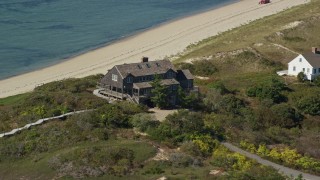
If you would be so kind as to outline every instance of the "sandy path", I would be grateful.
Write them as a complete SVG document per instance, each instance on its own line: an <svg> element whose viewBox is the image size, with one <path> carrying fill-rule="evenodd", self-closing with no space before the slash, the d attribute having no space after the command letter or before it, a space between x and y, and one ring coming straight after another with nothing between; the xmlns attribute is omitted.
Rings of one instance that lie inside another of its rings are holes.
<svg viewBox="0 0 320 180"><path fill-rule="evenodd" d="M160 59L164 57L176 54L183 51L188 45L230 29L260 18L279 12L294 6L309 2L309 0L273 0L272 3L265 5L258 5L258 0L243 0L236 3L232 4L213 10L178 20L147 31L99 49L77 56L59 64L35 71L0 81L0 98L9 96L29 91L41 84L71 77L83 77L89 75L100 73L106 73L107 70L116 64L128 63L133 62L138 62L142 56L147 56L153 59Z"/></svg>

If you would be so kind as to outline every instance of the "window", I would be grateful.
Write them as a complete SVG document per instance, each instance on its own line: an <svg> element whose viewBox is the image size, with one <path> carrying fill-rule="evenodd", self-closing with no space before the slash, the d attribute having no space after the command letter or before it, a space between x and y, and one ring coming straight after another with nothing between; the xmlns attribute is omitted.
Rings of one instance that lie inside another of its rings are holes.
<svg viewBox="0 0 320 180"><path fill-rule="evenodd" d="M133 79L132 77L127 77L127 83L132 83Z"/></svg>
<svg viewBox="0 0 320 180"><path fill-rule="evenodd" d="M320 73L320 68L318 68L318 73Z"/></svg>
<svg viewBox="0 0 320 180"><path fill-rule="evenodd" d="M143 77L140 77L140 81L146 81L146 77L145 76L141 76Z"/></svg>
<svg viewBox="0 0 320 180"><path fill-rule="evenodd" d="M113 81L117 81L118 77L117 79L118 76L114 74L112 74L112 79Z"/></svg>
<svg viewBox="0 0 320 180"><path fill-rule="evenodd" d="M168 78L172 78L173 76L173 72L169 71L168 74Z"/></svg>
<svg viewBox="0 0 320 180"><path fill-rule="evenodd" d="M293 67L293 71L296 71L296 67L294 65Z"/></svg>
<svg viewBox="0 0 320 180"><path fill-rule="evenodd" d="M305 72L305 68L303 68L303 72Z"/></svg>
<svg viewBox="0 0 320 180"><path fill-rule="evenodd" d="M299 58L299 62L302 62L302 58Z"/></svg>
<svg viewBox="0 0 320 180"><path fill-rule="evenodd" d="M192 81L190 80L188 80L188 88L191 88L192 86Z"/></svg>
<svg viewBox="0 0 320 180"><path fill-rule="evenodd" d="M316 74L316 69L313 69L313 74Z"/></svg>
<svg viewBox="0 0 320 180"><path fill-rule="evenodd" d="M307 68L307 73L311 72L310 71L310 68Z"/></svg>
<svg viewBox="0 0 320 180"><path fill-rule="evenodd" d="M172 88L172 90L176 90L177 89L177 85L173 85Z"/></svg>

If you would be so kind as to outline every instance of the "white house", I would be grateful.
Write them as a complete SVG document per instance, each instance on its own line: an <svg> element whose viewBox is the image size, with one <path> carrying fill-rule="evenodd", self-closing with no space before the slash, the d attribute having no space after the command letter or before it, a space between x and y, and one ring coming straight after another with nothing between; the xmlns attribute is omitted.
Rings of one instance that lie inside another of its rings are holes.
<svg viewBox="0 0 320 180"><path fill-rule="evenodd" d="M320 75L320 52L317 50L318 49L313 47L311 52L306 53L298 55L297 57L288 63L288 75L297 76L300 72L304 72L306 79L311 80L315 79L316 77Z"/></svg>

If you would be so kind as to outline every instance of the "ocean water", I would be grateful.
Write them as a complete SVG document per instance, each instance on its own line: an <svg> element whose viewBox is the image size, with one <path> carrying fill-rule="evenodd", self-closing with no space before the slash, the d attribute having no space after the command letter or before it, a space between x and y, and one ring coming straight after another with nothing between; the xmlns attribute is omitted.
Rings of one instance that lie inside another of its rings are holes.
<svg viewBox="0 0 320 180"><path fill-rule="evenodd" d="M191 14L213 8L233 1L235 0L0 0L0 80L13 76L58 63L71 56L82 53L107 44L162 23Z"/></svg>

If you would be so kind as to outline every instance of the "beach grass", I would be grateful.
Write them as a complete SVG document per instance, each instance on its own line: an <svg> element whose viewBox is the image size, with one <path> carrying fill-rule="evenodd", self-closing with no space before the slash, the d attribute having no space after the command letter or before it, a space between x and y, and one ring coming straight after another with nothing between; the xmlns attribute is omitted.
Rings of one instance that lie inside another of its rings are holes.
<svg viewBox="0 0 320 180"><path fill-rule="evenodd" d="M154 156L156 152L155 148L149 144L145 142L141 142L124 139L119 139L115 140L111 140L103 142L86 142L78 144L73 145L67 148L64 148L44 153L37 154L27 158L16 159L15 161L9 160L2 160L0 164L0 179L20 179L20 177L24 177L27 179L50 179L56 177L56 171L49 166L48 163L51 158L57 156L67 154L71 152L76 149L82 149L90 147L118 147L127 148L133 151L135 156L134 162L140 163ZM110 178L118 178L114 176L110 176ZM67 176L61 179L69 179ZM107 178L104 175L102 179ZM98 178L92 178L95 179L100 179Z"/></svg>
<svg viewBox="0 0 320 180"><path fill-rule="evenodd" d="M320 24L318 23L320 8L320 0L312 0L310 3L291 8L283 12L259 19L244 25L203 40L196 44L190 45L182 56L175 61L180 62L191 58L214 55L219 52L227 52L249 47L253 48L260 52L260 53L273 60L280 60L282 63L296 55L293 53L284 51L284 49L280 49L273 45L275 43L280 44L299 53L311 50L312 45L313 46L319 45L320 40L319 33ZM297 21L302 23L289 29L290 24Z"/></svg>
<svg viewBox="0 0 320 180"><path fill-rule="evenodd" d="M198 60L209 59L218 68L218 72L209 77L215 80L223 81L228 88L235 89L242 91L248 87L263 81L267 78L274 76L276 71L288 68L286 64L300 53L311 51L311 47L315 47L320 46L320 38L319 34L320 24L320 19L319 15L320 9L320 0L312 0L310 3L291 8L283 12L259 19L244 25L222 33L218 35L201 41L196 44L190 45L182 55L174 61L174 63L189 62Z"/></svg>
<svg viewBox="0 0 320 180"><path fill-rule="evenodd" d="M4 98L0 98L0 106L7 105L11 105L16 103L20 101L22 101L31 93L23 93L25 94L20 94L12 96L11 96Z"/></svg>

